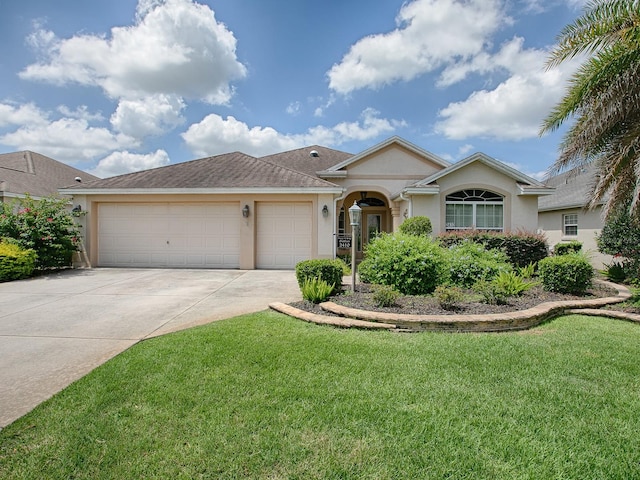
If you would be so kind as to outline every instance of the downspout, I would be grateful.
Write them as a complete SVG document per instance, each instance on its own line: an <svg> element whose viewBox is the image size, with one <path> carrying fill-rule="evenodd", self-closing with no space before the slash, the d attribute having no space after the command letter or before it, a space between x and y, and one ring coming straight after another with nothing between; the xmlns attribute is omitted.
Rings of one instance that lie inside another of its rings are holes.
<svg viewBox="0 0 640 480"><path fill-rule="evenodd" d="M413 207L412 196L411 196L408 198L404 196L404 192L400 192L400 196L401 200L406 201L404 202L409 202L409 209L408 218L414 217L413 216Z"/></svg>
<svg viewBox="0 0 640 480"><path fill-rule="evenodd" d="M337 259L337 224L336 220L337 204L340 201L346 199L345 192L344 189L340 197L334 198L334 206L332 215L333 223L333 240L332 253L333 259Z"/></svg>

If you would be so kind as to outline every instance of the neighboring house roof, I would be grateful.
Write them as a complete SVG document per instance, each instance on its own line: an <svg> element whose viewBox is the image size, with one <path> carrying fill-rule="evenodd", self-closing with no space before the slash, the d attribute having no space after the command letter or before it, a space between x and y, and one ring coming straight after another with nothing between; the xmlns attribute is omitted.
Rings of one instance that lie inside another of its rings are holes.
<svg viewBox="0 0 640 480"><path fill-rule="evenodd" d="M343 170L348 166L353 164L391 145L396 144L444 168L450 166L450 163L434 154L423 149L413 144L398 136L392 136L386 140L354 156L345 159L341 162L333 165L323 170L317 172L318 176L329 178L339 176L338 173L345 173Z"/></svg>
<svg viewBox="0 0 640 480"><path fill-rule="evenodd" d="M553 191L553 187L547 186L540 182L497 160L482 153L475 153L470 156L437 172L434 174L418 182L407 190L424 188L428 189L432 189L437 180L471 164L475 162L480 162L494 169L515 180L518 184L521 195L550 195Z"/></svg>
<svg viewBox="0 0 640 480"><path fill-rule="evenodd" d="M555 188L554 194L546 197L539 198L539 211L547 211L572 208L581 208L585 207L591 196L596 174L594 168L580 169L574 169L548 179L546 184Z"/></svg>
<svg viewBox="0 0 640 480"><path fill-rule="evenodd" d="M311 146L267 156L261 157L261 160L267 161L285 167L314 176L316 176L316 172L327 169L333 166L353 157L350 153L340 151L317 145Z"/></svg>
<svg viewBox="0 0 640 480"><path fill-rule="evenodd" d="M60 188L77 184L76 178L79 177L83 182L95 180L99 178L85 172L35 152L27 151L0 154L0 197L23 197L26 193L35 198L40 198L56 194Z"/></svg>
<svg viewBox="0 0 640 480"><path fill-rule="evenodd" d="M168 191L179 192L188 191L192 193L216 191L241 191L248 188L253 192L260 191L284 191L292 189L309 191L318 190L341 190L336 185L304 173L238 152L225 154L117 176L95 181L81 185L75 185L67 189L75 193L119 193L142 190L146 193L158 192L163 193Z"/></svg>

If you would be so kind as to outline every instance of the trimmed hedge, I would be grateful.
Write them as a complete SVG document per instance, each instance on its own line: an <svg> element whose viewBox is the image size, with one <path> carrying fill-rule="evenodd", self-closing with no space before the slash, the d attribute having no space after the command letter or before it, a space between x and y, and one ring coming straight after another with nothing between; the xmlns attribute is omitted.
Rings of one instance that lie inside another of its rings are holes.
<svg viewBox="0 0 640 480"><path fill-rule="evenodd" d="M399 230L402 233L410 235L429 236L432 232L432 226L431 222L429 218L425 216L417 216L408 218L400 225Z"/></svg>
<svg viewBox="0 0 640 480"><path fill-rule="evenodd" d="M324 281L329 285L334 285L333 291L336 292L340 291L342 283L344 261L339 260L323 259L312 259L299 262L296 266L296 276L299 287L302 289L306 281L311 281L315 279Z"/></svg>
<svg viewBox="0 0 640 480"><path fill-rule="evenodd" d="M559 243L555 245L554 250L554 255L565 255L571 253L576 253L581 251L582 247L582 243L578 241L571 241L569 242Z"/></svg>
<svg viewBox="0 0 640 480"><path fill-rule="evenodd" d="M37 256L34 250L28 249L23 249L17 245L9 243L0 243L0 281L10 281L30 277L35 269L36 260Z"/></svg>
<svg viewBox="0 0 640 480"><path fill-rule="evenodd" d="M546 290L561 293L582 294L591 286L594 273L593 268L585 255L578 253L568 253L568 254L550 257L541 260L538 265L538 273L543 286Z"/></svg>
<svg viewBox="0 0 640 480"><path fill-rule="evenodd" d="M548 246L545 237L542 235L526 232L504 233L467 230L465 231L448 232L439 235L438 238L442 245L447 248L453 245L461 243L467 240L477 243L483 244L487 250L495 249L505 251L510 263L515 267L525 267L531 263L536 263L549 255Z"/></svg>
<svg viewBox="0 0 640 480"><path fill-rule="evenodd" d="M472 287L476 282L484 280L490 281L494 278L501 272L510 272L512 268L505 253L498 249L487 250L484 245L467 240L458 244L453 245L447 249L447 255L449 263L450 279L452 284L463 287Z"/></svg>
<svg viewBox="0 0 640 480"><path fill-rule="evenodd" d="M448 263L445 250L429 237L403 234L398 232L394 234L383 234L367 244L365 252L365 258L361 263L358 269L361 280L366 283L392 286L401 293L407 295L419 295L431 293L439 285L445 283L448 279Z"/></svg>

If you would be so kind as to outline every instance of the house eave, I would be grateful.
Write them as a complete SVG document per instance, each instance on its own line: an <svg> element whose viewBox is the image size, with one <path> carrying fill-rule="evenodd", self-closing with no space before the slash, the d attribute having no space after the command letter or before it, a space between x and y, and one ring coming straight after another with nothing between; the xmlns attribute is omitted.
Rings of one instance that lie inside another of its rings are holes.
<svg viewBox="0 0 640 480"><path fill-rule="evenodd" d="M341 171L320 171L316 172L317 176L323 179L334 178L347 178L348 172L344 170L339 170Z"/></svg>
<svg viewBox="0 0 640 480"><path fill-rule="evenodd" d="M549 187L532 187L527 185L523 185L519 184L518 187L519 191L518 196L544 196L553 194L555 192L555 188Z"/></svg>
<svg viewBox="0 0 640 480"><path fill-rule="evenodd" d="M285 188L279 187L256 187L252 188L173 188L125 188L103 189L84 189L80 188L66 189L59 190L59 193L66 195L138 195L142 194L147 195L199 195L206 194L213 195L236 194L326 194L339 195L343 193L343 189L339 188L321 187L312 187L308 188L300 187Z"/></svg>

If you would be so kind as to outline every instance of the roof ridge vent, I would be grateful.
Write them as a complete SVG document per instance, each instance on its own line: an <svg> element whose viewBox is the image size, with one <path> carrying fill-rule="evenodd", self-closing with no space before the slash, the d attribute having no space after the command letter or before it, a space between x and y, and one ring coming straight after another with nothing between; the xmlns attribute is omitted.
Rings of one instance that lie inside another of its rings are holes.
<svg viewBox="0 0 640 480"><path fill-rule="evenodd" d="M316 150L312 150L309 152L309 156L312 157L319 157L319 152Z"/></svg>

